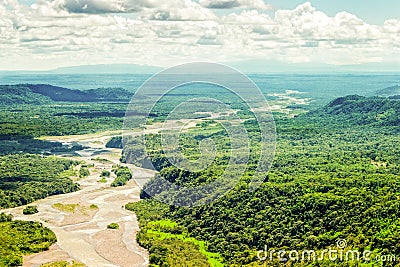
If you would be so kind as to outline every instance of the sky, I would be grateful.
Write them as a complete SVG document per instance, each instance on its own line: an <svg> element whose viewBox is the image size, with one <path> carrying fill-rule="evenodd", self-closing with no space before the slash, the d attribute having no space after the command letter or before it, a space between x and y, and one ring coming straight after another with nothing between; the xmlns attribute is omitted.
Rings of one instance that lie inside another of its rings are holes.
<svg viewBox="0 0 400 267"><path fill-rule="evenodd" d="M345 11L354 14L368 24L383 25L384 21L390 18L400 18L400 1L396 0L385 0L381 1L373 0L336 0L332 1L324 0L318 0L316 1L309 1L313 6L330 16L333 16L341 11ZM272 0L268 2L274 7L280 9L291 9L305 2L302 0Z"/></svg>
<svg viewBox="0 0 400 267"><path fill-rule="evenodd" d="M136 64L166 67L182 63L197 61L210 61L250 66L264 64L307 64L311 66L337 66L360 65L371 66L370 71L378 70L376 66L400 66L400 0L337 0L333 1L325 0L306 1L294 0L109 0L0 0L0 70L46 70L61 67L94 64Z"/></svg>

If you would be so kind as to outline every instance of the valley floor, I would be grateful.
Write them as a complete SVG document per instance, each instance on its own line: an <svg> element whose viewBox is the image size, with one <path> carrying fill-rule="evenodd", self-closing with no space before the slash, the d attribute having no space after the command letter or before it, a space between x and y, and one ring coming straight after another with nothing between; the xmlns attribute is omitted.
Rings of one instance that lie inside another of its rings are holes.
<svg viewBox="0 0 400 267"><path fill-rule="evenodd" d="M114 188L109 186L115 177L113 173L106 183L99 183L100 175L103 170L110 170L114 164L119 164L121 149L108 149L104 147L112 132L98 135L51 137L52 140L62 142L81 142L89 148L81 152L81 157L69 157L75 160L83 160L93 167L89 168L92 175L79 181L82 190L69 194L59 195L36 201L30 205L38 205L39 214L25 216L22 212L24 207L3 210L0 212L10 213L18 220L40 221L55 233L58 241L49 251L24 257L24 266L37 266L50 262L75 260L91 267L100 266L147 266L149 262L147 251L140 247L136 241L136 234L139 228L135 214L130 211L124 209L124 205L129 202L139 201L140 188L132 179L127 186ZM132 171L135 178L139 177L144 179L153 177L152 171L131 167ZM118 223L120 227L116 230L106 229L110 223ZM59 208L69 204L76 207L73 212ZM97 158L106 159L102 161L93 160Z"/></svg>

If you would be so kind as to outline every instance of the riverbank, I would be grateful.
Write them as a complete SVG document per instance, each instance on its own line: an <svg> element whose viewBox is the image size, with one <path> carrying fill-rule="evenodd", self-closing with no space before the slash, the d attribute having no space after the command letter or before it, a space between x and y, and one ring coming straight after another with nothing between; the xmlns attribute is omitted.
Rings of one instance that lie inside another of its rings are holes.
<svg viewBox="0 0 400 267"><path fill-rule="evenodd" d="M79 156L58 155L62 157L67 157L72 159L85 161L90 168L90 176L78 181L82 190L69 194L53 196L30 204L38 207L39 213L28 216L22 214L23 207L1 210L1 212L12 214L16 220L27 220L40 221L55 233L58 241L49 251L24 257L24 266L39 266L45 263L59 261L68 261L73 260L81 262L87 266L120 266L124 267L141 266L148 266L148 252L136 243L136 233L140 230L135 214L122 208L126 203L139 201L140 188L134 181L130 181L125 187L111 188L110 184L115 178L113 174L103 183L98 182L102 171L106 170L111 171L112 166L119 163L122 150L118 149L111 149L104 147L107 141L117 133L113 132L105 132L105 133L76 136L48 137L42 139L67 143L77 142L89 148L78 152ZM74 204L81 208L76 211L70 212L55 208L54 204ZM137 177L142 176L149 177L153 175L150 171L132 167L133 175ZM111 230L106 227L111 223L117 223L121 227L117 230ZM89 207L95 207L92 211Z"/></svg>

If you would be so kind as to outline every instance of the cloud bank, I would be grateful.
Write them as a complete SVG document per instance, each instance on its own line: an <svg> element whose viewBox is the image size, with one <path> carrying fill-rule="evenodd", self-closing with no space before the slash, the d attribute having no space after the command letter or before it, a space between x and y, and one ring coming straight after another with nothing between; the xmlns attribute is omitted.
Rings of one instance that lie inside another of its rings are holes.
<svg viewBox="0 0 400 267"><path fill-rule="evenodd" d="M199 3L204 7L216 9L223 9L244 8L249 8L263 10L269 10L273 8L262 0L200 0Z"/></svg>
<svg viewBox="0 0 400 267"><path fill-rule="evenodd" d="M286 62L316 62L339 65L400 60L400 19L391 19L386 21L383 26L371 25L352 14L343 11L331 17L315 8L307 2L292 10L277 10L272 17L263 11L270 7L262 1L254 0L203 0L199 2L188 0L173 0L169 1L149 0L40 0L31 6L22 5L16 0L3 0L0 4L0 69L51 68L70 65L109 63L133 63L164 66L190 61L207 60L224 62L246 60L270 60ZM232 9L227 15L218 15L213 11L217 8ZM132 13L129 17L122 13Z"/></svg>

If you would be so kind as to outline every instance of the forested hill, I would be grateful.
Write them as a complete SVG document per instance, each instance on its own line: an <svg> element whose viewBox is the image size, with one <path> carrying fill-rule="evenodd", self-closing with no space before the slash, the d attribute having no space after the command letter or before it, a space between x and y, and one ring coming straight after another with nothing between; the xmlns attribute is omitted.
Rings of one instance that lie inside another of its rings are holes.
<svg viewBox="0 0 400 267"><path fill-rule="evenodd" d="M249 190L248 180L252 175L253 161L249 161L249 170L234 189L213 203L189 209L164 205L150 198L148 192L162 196L163 190L157 177L146 184L141 196L145 200L125 206L126 208L135 211L139 218L141 231L138 235L139 243L150 251L150 264L161 266L166 263L172 265L188 245L171 242L188 236L207 243L207 249L222 256L227 266L298 266L393 266L397 263L365 262L333 262L328 259L319 262L297 261L284 263L278 259L260 262L256 252L265 248L270 252L284 250L303 251L313 249L319 255L329 248L336 248L338 239L346 240L347 249L372 250L374 257L381 255L400 255L400 180L399 137L391 129L398 129L398 117L400 106L398 100L385 98L367 98L359 96L346 96L334 100L322 108L290 119L276 116L277 141L274 161L262 184L255 192ZM171 166L161 147L161 135L148 135L146 140L150 147L147 151L151 162L160 170L159 174L172 182L190 186L219 178L225 158L221 157L205 171L193 173ZM186 132L181 145L191 151L191 157L199 157L201 153L194 149L199 143L189 141L207 135L212 137L217 147L229 147L228 135L211 124L199 124L195 130ZM257 132L257 121L248 121L246 128L252 133ZM137 147L129 144L123 147L125 155ZM256 153L259 145L255 140L251 149ZM179 266L188 266L185 261ZM252 138L257 135L248 135Z"/></svg>
<svg viewBox="0 0 400 267"><path fill-rule="evenodd" d="M25 86L21 85L12 86L6 85L2 85L0 88L0 105L24 104L43 104L51 102L51 99L43 95L35 93Z"/></svg>
<svg viewBox="0 0 400 267"><path fill-rule="evenodd" d="M305 115L310 118L315 116L320 117L327 117L335 120L339 120L353 124L362 125L371 124L379 126L400 126L400 99L396 96L388 98L380 97L366 97L355 95L351 95L349 96L341 97L334 100L324 107L315 111L313 111Z"/></svg>
<svg viewBox="0 0 400 267"><path fill-rule="evenodd" d="M23 84L19 85L0 85L0 104L4 104L8 105L15 104L39 104L50 103L54 101L75 102L129 102L133 94L127 90L122 88L102 88L83 91L79 90L75 90L49 85L40 84L36 85L28 84Z"/></svg>
<svg viewBox="0 0 400 267"><path fill-rule="evenodd" d="M396 86L391 86L380 90L376 92L376 95L379 96L389 96L400 95L400 85L394 85Z"/></svg>

